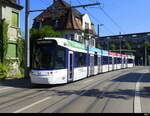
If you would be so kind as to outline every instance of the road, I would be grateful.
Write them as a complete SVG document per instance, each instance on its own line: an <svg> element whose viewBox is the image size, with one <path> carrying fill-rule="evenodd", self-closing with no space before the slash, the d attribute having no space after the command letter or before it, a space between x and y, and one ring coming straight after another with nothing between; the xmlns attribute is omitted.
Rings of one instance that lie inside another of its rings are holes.
<svg viewBox="0 0 150 116"><path fill-rule="evenodd" d="M4 82L0 82L0 113L150 113L150 108L149 106L150 102L149 97L150 99L150 75L148 67L133 67L135 68L126 69L105 73L91 77L72 83L61 85L53 86L49 85L41 86L37 88L32 88L28 79L12 79Z"/></svg>

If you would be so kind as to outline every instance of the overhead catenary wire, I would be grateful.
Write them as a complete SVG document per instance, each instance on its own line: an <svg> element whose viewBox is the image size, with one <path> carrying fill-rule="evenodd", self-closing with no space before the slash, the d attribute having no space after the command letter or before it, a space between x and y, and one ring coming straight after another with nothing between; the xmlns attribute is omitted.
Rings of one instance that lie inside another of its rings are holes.
<svg viewBox="0 0 150 116"><path fill-rule="evenodd" d="M45 1L46 0L41 0L39 1L45 5L51 5Z"/></svg>
<svg viewBox="0 0 150 116"><path fill-rule="evenodd" d="M93 15L85 8L85 9L90 16L97 22L98 22L98 25L99 23L102 24L100 20ZM109 33L113 34L115 33L111 31L106 25L107 24L104 24L104 28L106 28L106 29Z"/></svg>
<svg viewBox="0 0 150 116"><path fill-rule="evenodd" d="M102 21L99 20L93 15L89 12L87 8L83 8L95 21L99 23L98 24ZM109 33L114 34L105 24L104 26ZM80 0L77 0L79 4L81 4ZM97 0L96 2L98 2Z"/></svg>
<svg viewBox="0 0 150 116"><path fill-rule="evenodd" d="M110 19L115 26L119 28L120 31L125 33L124 29L111 17L103 8L99 7L99 8L104 14L106 16Z"/></svg>

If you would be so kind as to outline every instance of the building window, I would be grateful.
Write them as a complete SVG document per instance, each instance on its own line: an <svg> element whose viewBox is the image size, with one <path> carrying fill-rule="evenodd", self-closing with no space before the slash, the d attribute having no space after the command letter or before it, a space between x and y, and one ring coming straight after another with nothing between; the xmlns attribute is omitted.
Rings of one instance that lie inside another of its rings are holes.
<svg viewBox="0 0 150 116"><path fill-rule="evenodd" d="M55 20L55 22L54 27L57 28L59 27L59 20Z"/></svg>
<svg viewBox="0 0 150 116"><path fill-rule="evenodd" d="M19 27L19 13L13 11L12 14L12 26L17 27Z"/></svg>
<svg viewBox="0 0 150 116"><path fill-rule="evenodd" d="M66 33L65 38L68 39L68 35Z"/></svg>
<svg viewBox="0 0 150 116"><path fill-rule="evenodd" d="M74 40L74 34L71 34L71 40Z"/></svg>
<svg viewBox="0 0 150 116"><path fill-rule="evenodd" d="M85 21L85 29L89 29L89 23L86 23Z"/></svg>
<svg viewBox="0 0 150 116"><path fill-rule="evenodd" d="M17 56L17 51L16 53L17 49L16 51L17 47L16 44L12 43L9 43L8 45L7 58L16 58Z"/></svg>

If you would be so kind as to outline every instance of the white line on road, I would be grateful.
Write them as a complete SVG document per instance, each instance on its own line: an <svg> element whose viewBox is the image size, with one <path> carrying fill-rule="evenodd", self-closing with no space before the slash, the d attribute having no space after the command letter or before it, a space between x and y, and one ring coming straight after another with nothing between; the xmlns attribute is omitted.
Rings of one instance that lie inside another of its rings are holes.
<svg viewBox="0 0 150 116"><path fill-rule="evenodd" d="M140 94L140 82L144 75L143 73L138 80L136 84L135 90L135 94L134 105L134 113L142 113L141 107Z"/></svg>
<svg viewBox="0 0 150 116"><path fill-rule="evenodd" d="M49 99L51 99L51 97L48 97L39 101L29 105L14 112L12 113L19 113L34 106Z"/></svg>
<svg viewBox="0 0 150 116"><path fill-rule="evenodd" d="M3 90L9 89L13 87L4 87L6 88L1 88L0 91Z"/></svg>

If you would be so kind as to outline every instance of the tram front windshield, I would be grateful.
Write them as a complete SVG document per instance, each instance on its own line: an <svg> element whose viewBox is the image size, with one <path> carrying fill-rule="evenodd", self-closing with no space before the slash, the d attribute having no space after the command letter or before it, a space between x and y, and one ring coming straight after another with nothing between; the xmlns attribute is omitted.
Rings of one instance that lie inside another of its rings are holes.
<svg viewBox="0 0 150 116"><path fill-rule="evenodd" d="M36 46L33 51L32 64L32 69L51 69L49 70L56 69L63 69L67 66L65 65L66 59L66 52L65 48L59 46L55 44L45 43L44 44L40 44L36 45Z"/></svg>

